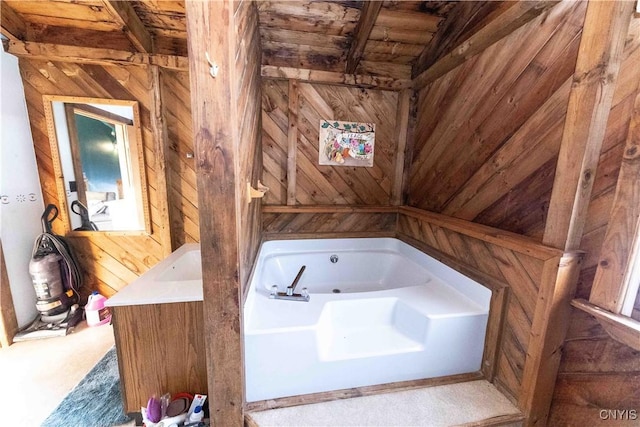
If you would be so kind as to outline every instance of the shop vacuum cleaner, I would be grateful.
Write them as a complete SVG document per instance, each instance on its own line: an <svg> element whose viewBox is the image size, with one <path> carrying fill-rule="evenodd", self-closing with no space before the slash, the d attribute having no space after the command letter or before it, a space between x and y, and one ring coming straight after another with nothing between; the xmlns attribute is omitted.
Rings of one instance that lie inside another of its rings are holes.
<svg viewBox="0 0 640 427"><path fill-rule="evenodd" d="M62 237L54 234L51 225L58 215L58 208L50 203L46 208L41 218L43 229L43 233L35 241L29 266L29 270L36 295L36 307L38 314L35 320L14 337L14 341L21 341L67 335L80 321L83 315L82 310L79 306L79 290L82 286L82 276L77 261L68 244Z"/></svg>

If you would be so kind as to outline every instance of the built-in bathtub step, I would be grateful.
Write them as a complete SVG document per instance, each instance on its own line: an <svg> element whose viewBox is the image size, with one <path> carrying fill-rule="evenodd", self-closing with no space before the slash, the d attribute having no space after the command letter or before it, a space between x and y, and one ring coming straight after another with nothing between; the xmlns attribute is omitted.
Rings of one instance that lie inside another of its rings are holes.
<svg viewBox="0 0 640 427"><path fill-rule="evenodd" d="M521 412L491 384L484 380L474 381L353 398L305 405L247 413L248 425L262 427L308 426L338 427L347 426L492 426L520 426L523 418Z"/></svg>

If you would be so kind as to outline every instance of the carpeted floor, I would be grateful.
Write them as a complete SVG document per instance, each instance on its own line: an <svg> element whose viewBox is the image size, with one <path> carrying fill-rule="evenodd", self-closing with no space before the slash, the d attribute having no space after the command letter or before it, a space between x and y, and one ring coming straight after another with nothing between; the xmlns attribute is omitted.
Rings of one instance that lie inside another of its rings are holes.
<svg viewBox="0 0 640 427"><path fill-rule="evenodd" d="M308 426L337 427L354 426L363 427L416 426L441 427L468 424L473 425L492 418L510 415L515 416L521 415L519 410L491 384L484 380L468 382L347 399L249 413L255 425L263 427L291 427Z"/></svg>
<svg viewBox="0 0 640 427"><path fill-rule="evenodd" d="M107 353L86 376L64 399L48 418L43 422L42 427L110 427L125 424L131 420L123 412L117 361L115 348L111 348Z"/></svg>

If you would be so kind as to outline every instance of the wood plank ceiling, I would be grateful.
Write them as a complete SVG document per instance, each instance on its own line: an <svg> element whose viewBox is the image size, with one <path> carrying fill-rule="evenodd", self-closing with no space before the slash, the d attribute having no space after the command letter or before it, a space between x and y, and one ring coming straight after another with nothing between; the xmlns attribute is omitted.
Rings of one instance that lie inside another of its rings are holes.
<svg viewBox="0 0 640 427"><path fill-rule="evenodd" d="M263 65L405 79L415 77L510 8L513 2L482 1L473 2L421 1L285 1L258 1L259 21ZM50 1L2 1L2 34L13 42L8 52L27 54L36 50L44 56L58 45L157 55L167 55L182 58L187 57L185 1L154 0L130 1L85 0ZM78 49L77 56L84 52Z"/></svg>

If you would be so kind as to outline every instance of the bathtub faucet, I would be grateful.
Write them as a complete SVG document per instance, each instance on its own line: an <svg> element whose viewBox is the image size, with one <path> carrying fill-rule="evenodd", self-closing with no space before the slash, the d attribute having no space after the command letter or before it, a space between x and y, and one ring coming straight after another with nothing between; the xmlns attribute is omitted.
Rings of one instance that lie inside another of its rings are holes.
<svg viewBox="0 0 640 427"><path fill-rule="evenodd" d="M297 285L302 275L306 268L307 267L303 265L299 271L293 282L286 288L286 292L278 292L278 289L276 285L272 286L270 296L271 299L280 299L294 301L302 301L307 302L310 300L310 296L307 290L307 288L303 288L300 294L294 293L296 285Z"/></svg>

